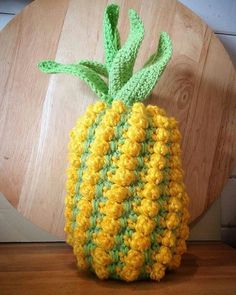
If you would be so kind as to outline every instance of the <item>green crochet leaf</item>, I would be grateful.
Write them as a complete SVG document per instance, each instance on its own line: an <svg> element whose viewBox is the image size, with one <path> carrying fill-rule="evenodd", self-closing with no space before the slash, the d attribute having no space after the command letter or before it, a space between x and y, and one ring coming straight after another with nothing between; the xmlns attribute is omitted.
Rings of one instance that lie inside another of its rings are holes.
<svg viewBox="0 0 236 295"><path fill-rule="evenodd" d="M119 6L115 5L116 4L112 4L108 6L107 7L104 14L103 30L104 38L104 44L105 56L106 66L109 71L110 68L113 60L117 53L120 48L120 38L119 33L117 29L117 25L119 16Z"/></svg>
<svg viewBox="0 0 236 295"><path fill-rule="evenodd" d="M113 61L109 70L109 95L114 98L118 92L130 78L132 76L134 64L137 56L138 50L140 46L144 36L144 29L142 21L134 10L130 9L129 11L130 27L130 32L127 40L123 47L118 51Z"/></svg>
<svg viewBox="0 0 236 295"><path fill-rule="evenodd" d="M71 64L65 65L49 60L44 60L46 61L41 61L38 65L38 67L42 72L51 74L60 73L68 73L78 77L86 82L90 87L100 98L102 100L108 103L111 103L111 99L108 95L108 88L106 84L100 76L93 70L83 65L79 64Z"/></svg>
<svg viewBox="0 0 236 295"><path fill-rule="evenodd" d="M163 32L160 37L157 51L151 55L147 62L144 64L143 68L133 75L133 70L138 51L144 36L144 29L142 21L134 10L129 9L130 31L127 40L122 48L120 48L120 37L117 29L117 25L119 14L119 6L112 4L107 6L104 15L103 29L104 37L105 58L106 62L105 65L96 61L83 60L72 64L64 65L50 60L42 61L38 66L40 70L46 73L68 73L79 77L86 82L99 97L108 104L111 104L114 99L122 100L126 105L131 105L135 102L144 100L150 93L159 79L172 55L172 46L170 38L168 34ZM108 78L109 88L102 78L103 77Z"/></svg>
<svg viewBox="0 0 236 295"><path fill-rule="evenodd" d="M98 74L104 77L108 78L108 73L107 69L105 65L96 61L84 60L82 60L77 63L80 65L81 65L85 66L90 69L94 71Z"/></svg>
<svg viewBox="0 0 236 295"><path fill-rule="evenodd" d="M144 100L150 93L156 84L164 70L166 66L172 55L172 45L171 40L169 36L166 32L162 32L160 36L158 48L157 52L148 60L145 67L133 75L127 83L119 90L115 96L115 99L119 99L123 101L128 105L132 105L135 102Z"/></svg>

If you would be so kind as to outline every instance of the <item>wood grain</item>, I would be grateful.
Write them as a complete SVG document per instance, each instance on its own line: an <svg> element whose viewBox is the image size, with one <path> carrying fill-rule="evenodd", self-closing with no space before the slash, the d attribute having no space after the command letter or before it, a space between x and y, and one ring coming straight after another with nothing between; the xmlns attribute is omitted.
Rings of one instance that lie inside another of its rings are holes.
<svg viewBox="0 0 236 295"><path fill-rule="evenodd" d="M17 210L34 223L59 237L63 237L64 218L63 213L65 192L64 188L67 153L68 132L75 123L76 118L83 113L88 104L93 102L97 99L86 86L76 78L65 75L57 75L47 76L36 70L37 61L51 58L61 62L69 63L81 59L103 60L102 29L102 17L105 6L112 1L100 0L64 0L56 1L36 0L0 33L1 46L0 51L1 72L0 87L0 190ZM127 1L119 0L121 11L119 25L122 42L126 39L129 28L126 10L131 7L137 10L144 22L146 33L135 69L138 69L155 49L160 31L167 31L171 35L174 46L173 57L162 78L147 103L153 103L165 108L169 115L174 115L180 122L183 137L182 144L186 186L191 199L191 221L196 220L213 202L220 194L227 178L236 163L236 135L235 131L236 121L236 78L233 66L223 46L208 27L193 13L184 6L174 0Z"/></svg>
<svg viewBox="0 0 236 295"><path fill-rule="evenodd" d="M75 259L70 248L63 243L58 243L0 244L0 277L1 295L14 294L26 295L41 294L98 294L141 294L176 295L180 294L199 295L207 294L222 295L232 295L236 293L236 250L224 244L215 242L207 243L197 243L195 242L188 245L188 253L183 256L183 260L180 268L176 271L167 273L163 280L159 283L148 281L129 283L107 280L109 281L100 281L92 274L78 271L76 267Z"/></svg>

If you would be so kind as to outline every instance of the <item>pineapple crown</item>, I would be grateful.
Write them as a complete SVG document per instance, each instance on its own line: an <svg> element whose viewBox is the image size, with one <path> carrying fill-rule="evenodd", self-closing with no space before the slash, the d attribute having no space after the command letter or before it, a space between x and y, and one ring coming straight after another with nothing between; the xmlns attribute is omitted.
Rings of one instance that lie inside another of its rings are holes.
<svg viewBox="0 0 236 295"><path fill-rule="evenodd" d="M85 81L98 96L102 100L109 104L114 100L121 100L127 105L131 105L136 102L144 100L150 93L160 78L172 55L172 43L170 37L166 32L161 32L156 52L153 53L141 69L135 73L133 73L134 64L141 44L144 37L144 27L142 21L136 12L132 9L129 10L130 31L127 40L121 48L119 32L117 28L119 13L119 5L111 4L106 7L104 14L103 29L105 57L105 64L96 61L84 60L70 64L63 64L50 60L44 60L39 63L38 67L42 72L51 74L58 73L68 73L76 76Z"/></svg>

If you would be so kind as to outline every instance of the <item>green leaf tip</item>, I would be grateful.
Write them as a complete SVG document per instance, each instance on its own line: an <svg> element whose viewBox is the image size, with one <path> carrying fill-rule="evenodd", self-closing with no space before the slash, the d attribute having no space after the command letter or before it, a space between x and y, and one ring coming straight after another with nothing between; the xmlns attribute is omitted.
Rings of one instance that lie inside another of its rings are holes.
<svg viewBox="0 0 236 295"><path fill-rule="evenodd" d="M150 93L160 78L172 55L172 43L170 37L166 32L161 32L156 52L152 54L140 70L133 74L133 69L138 52L144 37L144 24L134 9L129 9L128 13L130 25L130 29L127 40L121 48L120 37L117 27L119 15L119 6L115 4L109 4L104 11L103 28L105 58L105 64L96 61L84 60L70 64L64 65L51 60L44 60L39 63L38 67L42 72L50 74L61 73L68 73L78 77L86 82L95 93L104 101L110 105L114 99L121 100L129 106L138 101L143 101Z"/></svg>

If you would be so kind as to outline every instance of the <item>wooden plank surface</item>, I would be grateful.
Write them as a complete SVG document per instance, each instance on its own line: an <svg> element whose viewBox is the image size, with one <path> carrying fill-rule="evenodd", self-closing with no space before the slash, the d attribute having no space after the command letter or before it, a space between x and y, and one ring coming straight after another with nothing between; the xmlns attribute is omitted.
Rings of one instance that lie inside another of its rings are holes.
<svg viewBox="0 0 236 295"><path fill-rule="evenodd" d="M63 243L52 243L4 244L0 244L0 277L1 295L16 294L24 295L49 294L89 294L103 295L110 294L134 294L183 295L181 294L196 295L210 294L219 295L232 295L236 293L236 250L226 245L219 242L197 243L188 243L188 253L184 254L181 267L176 271L168 273L160 283L148 281L129 283L107 280L109 281L100 281L92 274L78 271L76 267L75 259L70 248Z"/></svg>
<svg viewBox="0 0 236 295"><path fill-rule="evenodd" d="M0 88L0 189L14 207L27 218L37 225L62 238L64 219L63 214L65 191L64 187L68 136L69 131L75 123L76 118L83 113L87 105L97 99L84 84L76 78L64 75L47 76L36 70L37 61L51 58L61 62L69 63L83 58L103 60L102 31L102 17L105 6L112 1L100 0L64 0L56 1L36 0L11 22L0 34L1 47L0 52L1 71ZM174 0L127 1L119 0L121 11L119 26L122 42L126 38L129 28L126 11L131 7L137 10L144 22L146 33L136 65L136 69L142 65L151 52L155 50L159 32L165 30L171 35L174 46L173 57L163 76L147 103L153 103L165 108L168 114L177 116L183 136L182 147L183 151L182 155L187 189L191 199L191 220L193 221L205 211L220 194L227 178L235 164L236 152L235 148L236 136L235 130L236 122L236 86L235 71L225 49L209 28L200 19L184 6Z"/></svg>

